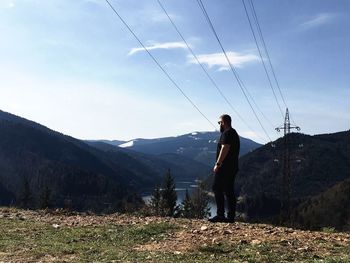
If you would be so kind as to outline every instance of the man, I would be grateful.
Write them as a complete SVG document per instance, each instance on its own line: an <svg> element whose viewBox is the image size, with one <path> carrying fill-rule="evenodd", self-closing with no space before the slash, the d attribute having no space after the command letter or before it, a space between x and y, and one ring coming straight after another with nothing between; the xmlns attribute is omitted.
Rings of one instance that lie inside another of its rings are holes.
<svg viewBox="0 0 350 263"><path fill-rule="evenodd" d="M221 136L217 147L216 162L213 170L214 174L213 193L214 191L217 208L217 215L214 217L209 219L210 222L229 222L233 223L235 219L236 201L234 190L234 184L235 176L238 171L238 161L240 146L240 142L239 137L235 129L232 128L231 123L231 117L225 113L224 115L220 116L219 121ZM228 210L227 219L225 216L225 198L226 197Z"/></svg>

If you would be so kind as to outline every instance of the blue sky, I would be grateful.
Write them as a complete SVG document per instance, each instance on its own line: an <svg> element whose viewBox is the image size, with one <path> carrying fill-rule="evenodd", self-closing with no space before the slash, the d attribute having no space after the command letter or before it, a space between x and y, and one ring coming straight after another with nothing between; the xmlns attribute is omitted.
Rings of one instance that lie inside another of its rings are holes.
<svg viewBox="0 0 350 263"><path fill-rule="evenodd" d="M0 109L31 119L63 133L82 139L116 139L151 138L178 135L194 131L208 131L214 129L180 93L159 69L115 15L104 0L0 0L0 93ZM350 0L327 0L268 0L254 2L256 10L277 77L293 118L306 134L327 133L350 129L350 88L350 78L350 33ZM235 115L195 62L158 4L156 0L110 0L116 9L183 90L214 124L221 113L229 113L233 118L234 126L241 135L260 142L267 140L242 93L228 68L227 63L195 0L161 0L164 6L194 51L227 98L248 124L250 129ZM241 0L230 0L215 1L203 0L219 36L233 64L250 93L269 121L259 116L272 140L280 136L272 129L283 122L262 66Z"/></svg>

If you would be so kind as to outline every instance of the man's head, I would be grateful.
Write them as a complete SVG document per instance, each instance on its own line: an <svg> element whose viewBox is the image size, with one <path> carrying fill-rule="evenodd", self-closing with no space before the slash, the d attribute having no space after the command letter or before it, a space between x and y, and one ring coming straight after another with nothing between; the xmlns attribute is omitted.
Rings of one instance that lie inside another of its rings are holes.
<svg viewBox="0 0 350 263"><path fill-rule="evenodd" d="M219 117L218 125L219 123L220 127L220 131L221 133L225 131L226 129L231 128L231 117L229 115L225 114L224 114Z"/></svg>

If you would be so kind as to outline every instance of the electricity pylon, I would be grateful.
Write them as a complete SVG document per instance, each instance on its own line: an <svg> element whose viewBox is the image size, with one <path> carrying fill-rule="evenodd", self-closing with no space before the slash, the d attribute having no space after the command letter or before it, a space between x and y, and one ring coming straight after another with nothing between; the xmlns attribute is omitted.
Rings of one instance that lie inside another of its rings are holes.
<svg viewBox="0 0 350 263"><path fill-rule="evenodd" d="M275 128L279 132L284 129L284 135L283 164L283 169L281 199L281 212L283 212L286 217L289 218L290 214L290 210L291 190L291 168L290 164L291 160L290 155L290 150L289 146L290 146L288 133L289 134L291 130L296 129L294 130L300 131L300 127L299 126L291 125L290 121L289 112L288 108L287 107L285 118L284 125L280 127Z"/></svg>

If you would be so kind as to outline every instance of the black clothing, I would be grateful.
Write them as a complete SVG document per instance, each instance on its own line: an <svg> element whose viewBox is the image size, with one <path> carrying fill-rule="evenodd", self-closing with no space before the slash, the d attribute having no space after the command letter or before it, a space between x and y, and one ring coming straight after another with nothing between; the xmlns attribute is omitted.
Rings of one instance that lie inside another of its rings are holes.
<svg viewBox="0 0 350 263"><path fill-rule="evenodd" d="M220 173L216 173L214 179L213 190L217 207L217 215L220 216L224 216L225 214L225 196L226 198L227 205L228 211L228 218L233 219L234 219L235 215L236 205L236 199L235 195L234 190L235 173L231 174L225 174L218 172Z"/></svg>
<svg viewBox="0 0 350 263"><path fill-rule="evenodd" d="M214 178L213 189L217 206L217 216L221 217L225 215L225 196L228 210L228 220L234 221L236 206L236 198L234 192L234 185L235 177L238 171L238 161L240 145L239 137L236 131L232 128L231 128L224 131L221 135L217 148L217 153L216 162L218 159L221 148L223 144L229 144L230 146L229 152L223 161L220 167Z"/></svg>
<svg viewBox="0 0 350 263"><path fill-rule="evenodd" d="M238 160L240 148L240 142L239 137L235 129L231 128L230 128L226 130L221 134L217 147L216 160L217 162L221 148L223 144L227 144L231 146L230 147L229 151L220 168L220 170L224 171L225 172L234 172L234 173L238 171Z"/></svg>
<svg viewBox="0 0 350 263"><path fill-rule="evenodd" d="M215 216L211 218L207 221L214 223L221 222L227 222L227 219L223 216Z"/></svg>

